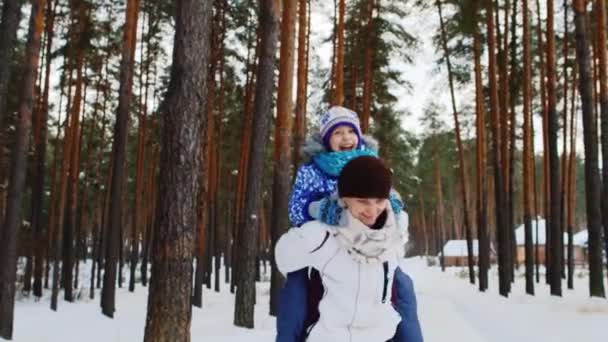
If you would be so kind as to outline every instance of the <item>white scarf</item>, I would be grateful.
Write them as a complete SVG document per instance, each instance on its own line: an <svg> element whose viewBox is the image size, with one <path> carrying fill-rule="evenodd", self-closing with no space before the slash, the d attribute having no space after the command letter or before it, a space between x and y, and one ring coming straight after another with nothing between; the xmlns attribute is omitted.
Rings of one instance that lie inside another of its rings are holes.
<svg viewBox="0 0 608 342"><path fill-rule="evenodd" d="M395 216L391 209L387 207L387 218L383 227L379 229L372 229L364 224L353 216L348 210L345 210L341 218L340 226L334 235L342 246L356 262L363 263L380 263L394 258L403 256L404 250L403 230L399 229Z"/></svg>

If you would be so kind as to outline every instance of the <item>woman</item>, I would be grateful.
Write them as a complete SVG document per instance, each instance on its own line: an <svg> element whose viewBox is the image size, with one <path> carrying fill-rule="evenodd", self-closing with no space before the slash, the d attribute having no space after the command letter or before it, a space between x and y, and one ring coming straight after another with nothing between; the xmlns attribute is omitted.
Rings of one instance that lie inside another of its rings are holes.
<svg viewBox="0 0 608 342"><path fill-rule="evenodd" d="M391 304L392 284L399 260L402 256L407 232L407 214L402 211L396 217L388 201L391 185L391 172L380 159L370 156L362 156L353 159L344 166L338 178L338 193L343 211L340 226L332 226L319 221L311 221L296 229L291 229L281 237L276 246L275 255L278 268L284 274L308 267L313 267L319 271L324 289L324 294L319 305L320 316L316 324L309 328L307 342L372 341L386 341L394 336L401 317Z"/></svg>

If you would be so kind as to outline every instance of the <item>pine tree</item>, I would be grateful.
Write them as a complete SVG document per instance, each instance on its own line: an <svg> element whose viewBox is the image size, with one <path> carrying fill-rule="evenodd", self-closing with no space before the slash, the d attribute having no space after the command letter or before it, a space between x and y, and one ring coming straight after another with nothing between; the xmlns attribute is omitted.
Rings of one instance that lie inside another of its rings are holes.
<svg viewBox="0 0 608 342"><path fill-rule="evenodd" d="M606 46L606 28L606 10L605 1L597 0L594 3L594 10L596 17L597 47L599 59L600 97L601 136L602 166L602 178L603 182L602 199L602 221L604 229L604 246L606 255L608 255L608 213L608 184L608 156L608 72L606 67L608 60Z"/></svg>
<svg viewBox="0 0 608 342"><path fill-rule="evenodd" d="M499 271L499 293L507 298L510 291L510 276L508 272L509 267L508 262L508 251L509 249L507 237L508 232L506 226L504 206L505 204L505 195L503 187L504 183L502 169L502 156L500 144L501 138L499 124L498 90L496 78L496 42L494 34L494 10L492 2L487 2L486 9L486 18L488 46L490 94L490 104L492 136L495 193L496 203L496 222L498 249Z"/></svg>
<svg viewBox="0 0 608 342"><path fill-rule="evenodd" d="M12 340L14 312L14 303L15 293L17 232L21 224L21 205L25 184L25 176L27 168L27 154L29 150L29 141L32 122L32 112L35 100L35 85L38 68L41 37L44 24L44 9L46 4L46 0L37 0L32 3L26 53L24 82L21 102L19 107L17 128L11 161L10 178L8 193L8 203L1 233L0 264L0 336L6 339Z"/></svg>
<svg viewBox="0 0 608 342"><path fill-rule="evenodd" d="M127 130L132 92L133 71L137 24L139 9L139 0L130 0L127 3L126 20L123 30L122 55L120 71L120 80L119 99L112 151L114 160L110 188L111 196L109 216L110 220L106 236L107 240L106 265L104 275L104 284L101 295L102 311L104 315L112 318L115 310L115 300L116 266L121 238L122 224L121 225L122 209L123 185L125 170Z"/></svg>
<svg viewBox="0 0 608 342"><path fill-rule="evenodd" d="M17 41L17 32L21 16L21 8L24 2L23 0L6 0L2 2L2 15L0 25L0 60L4 61L0 66L0 147L8 146L9 140L9 133L6 129L8 117L7 111L8 91L12 72L11 65L8 61L12 61L15 48ZM6 184L8 166L6 163L7 159L3 151L0 155L0 184ZM0 189L0 220L4 220L5 207L6 203L6 189L3 185Z"/></svg>
<svg viewBox="0 0 608 342"><path fill-rule="evenodd" d="M162 147L160 161L159 194L158 220L154 237L152 277L150 285L144 342L190 341L190 336L193 250L197 220L197 195L200 184L198 176L201 165L199 157L201 140L205 139L206 121L201 115L206 105L199 100L205 98L208 57L210 53L211 1L199 1L183 0L177 2L175 25L176 30L174 39L173 62L171 69L171 79L165 101L162 107L163 117Z"/></svg>
<svg viewBox="0 0 608 342"><path fill-rule="evenodd" d="M270 309L270 314L275 316L278 312L278 299L283 280L274 260L274 247L279 238L287 229L289 225L288 208L289 197L291 186L291 149L292 117L293 103L292 98L294 63L295 26L297 13L297 5L295 1L284 1L281 25L280 62L277 101L277 115L275 123L274 158L273 209L274 213L271 218L271 253L272 263Z"/></svg>
<svg viewBox="0 0 608 342"><path fill-rule="evenodd" d="M452 69L448 47L445 27L442 12L441 1L436 1L440 21L442 42L446 64L448 71L448 78L450 90L452 109L455 125L455 131L456 143L458 148L459 164L461 191L461 197L463 202L464 218L464 226L466 234L469 272L469 280L471 284L475 284L474 260L474 256L471 230L469 216L468 205L467 186L466 169L464 157L464 150L461 138L459 115L456 105L456 101L454 93L454 85L452 73Z"/></svg>
<svg viewBox="0 0 608 342"><path fill-rule="evenodd" d="M264 157L265 140L268 133L272 101L274 64L278 32L279 15L276 0L260 0L260 15L259 19L260 51L255 94L252 128L251 142L249 148L248 172L243 219L244 224L238 234L239 251L237 262L241 276L237 280L237 289L235 303L234 325L239 326L253 328L255 296L255 284L257 245L256 233L259 223L258 217L261 199L261 179L260 175L264 173Z"/></svg>
<svg viewBox="0 0 608 342"><path fill-rule="evenodd" d="M551 232L550 237L548 242L551 250L551 257L549 261L549 266L551 283L551 294L561 296L562 259L563 245L561 223L560 195L558 189L560 189L559 168L559 162L557 150L557 136L558 128L556 106L556 99L555 42L553 23L553 0L547 0L547 7L547 88L548 110L549 168L550 209L547 223Z"/></svg>
<svg viewBox="0 0 608 342"><path fill-rule="evenodd" d="M579 91L581 99L583 118L583 132L585 152L585 185L588 229L589 261L589 287L591 296L605 297L603 282L601 239L601 219L600 200L601 196L600 177L598 167L598 146L597 125L595 121L595 114L593 98L593 90L591 70L591 58L589 50L589 42L586 29L587 15L584 0L573 0L573 7L575 18L575 40L579 77Z"/></svg>
<svg viewBox="0 0 608 342"><path fill-rule="evenodd" d="M531 149L532 140L531 119L531 69L530 36L530 24L528 6L528 0L523 0L523 6L522 10L523 14L523 49L524 57L523 86L523 113L524 117L523 124L523 142L524 146L523 157L523 194L525 238L525 261L526 293L534 296L534 271L533 267L534 263L531 214L532 216L531 197L532 192L531 185L532 185L531 178L532 174L531 169L533 163Z"/></svg>

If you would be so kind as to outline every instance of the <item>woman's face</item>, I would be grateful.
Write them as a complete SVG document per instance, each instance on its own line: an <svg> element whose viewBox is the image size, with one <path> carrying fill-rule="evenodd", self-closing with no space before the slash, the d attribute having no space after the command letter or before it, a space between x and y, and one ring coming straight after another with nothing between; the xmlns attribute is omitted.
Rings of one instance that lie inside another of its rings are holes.
<svg viewBox="0 0 608 342"><path fill-rule="evenodd" d="M387 198L366 198L346 197L341 198L345 203L347 208L353 217L354 217L369 227L373 226L380 214L387 208L388 202Z"/></svg>
<svg viewBox="0 0 608 342"><path fill-rule="evenodd" d="M355 131L351 126L347 125L340 125L333 129L329 140L329 144L332 151L336 152L341 151L345 151L355 149L358 145L359 139Z"/></svg>

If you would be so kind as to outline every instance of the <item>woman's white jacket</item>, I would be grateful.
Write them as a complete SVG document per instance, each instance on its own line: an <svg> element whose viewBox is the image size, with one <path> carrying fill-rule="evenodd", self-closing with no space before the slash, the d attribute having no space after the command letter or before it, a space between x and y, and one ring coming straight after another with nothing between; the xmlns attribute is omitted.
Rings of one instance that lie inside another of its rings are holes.
<svg viewBox="0 0 608 342"><path fill-rule="evenodd" d="M343 239L338 239L337 227L327 225L319 221L311 221L298 228L292 228L278 240L275 250L275 258L279 270L284 274L308 267L315 267L320 273L324 289L324 293L319 305L320 318L310 331L308 342L364 342L387 341L393 337L397 326L401 319L391 304L391 294L394 272L403 253L404 244L407 238L407 228L402 229L401 240L397 247L382 255L380 259L366 262L352 256L352 251L345 247ZM387 220L387 225L401 223L407 227L407 214L402 212L396 220L391 210ZM349 216L348 227L362 229L363 223Z"/></svg>

